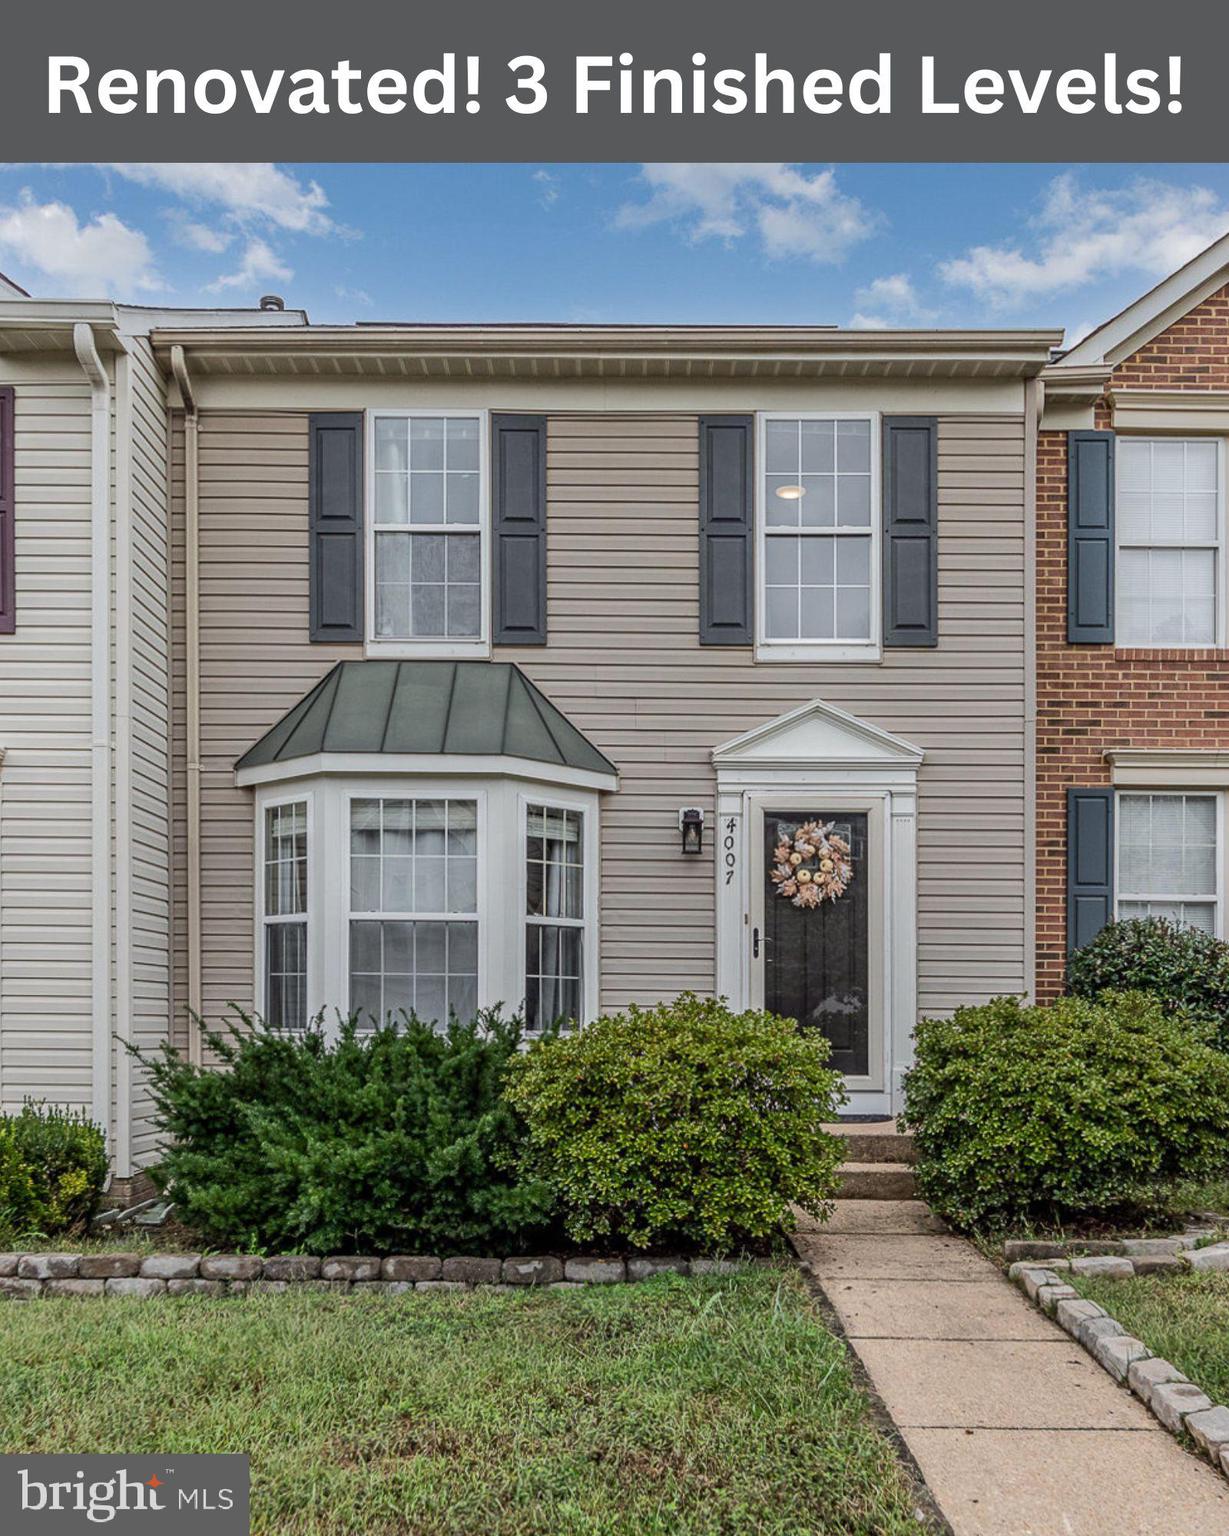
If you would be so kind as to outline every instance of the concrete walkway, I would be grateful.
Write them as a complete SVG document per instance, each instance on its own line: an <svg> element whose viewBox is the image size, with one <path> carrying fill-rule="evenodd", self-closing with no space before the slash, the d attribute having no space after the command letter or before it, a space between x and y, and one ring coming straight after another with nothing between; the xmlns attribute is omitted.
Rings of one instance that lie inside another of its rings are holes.
<svg viewBox="0 0 1229 1536"><path fill-rule="evenodd" d="M956 1536L1223 1536L1229 1529L1229 1482L1184 1450L1064 1332L1032 1306L971 1244L951 1234L917 1201L841 1200L831 1223L821 1228L804 1222L794 1242L831 1304Z"/></svg>

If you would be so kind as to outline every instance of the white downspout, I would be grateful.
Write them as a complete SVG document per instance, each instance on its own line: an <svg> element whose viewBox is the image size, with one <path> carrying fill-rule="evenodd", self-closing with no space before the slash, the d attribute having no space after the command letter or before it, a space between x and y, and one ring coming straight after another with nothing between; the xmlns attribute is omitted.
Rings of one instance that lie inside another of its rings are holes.
<svg viewBox="0 0 1229 1536"><path fill-rule="evenodd" d="M203 1013L201 950L201 741L200 718L200 621L198 420L196 403L183 346L176 345L171 348L171 367L182 397L185 416L185 660L186 682L186 841L188 1009L198 1017ZM203 1056L203 1043L195 1026L188 1024L189 1061L199 1065Z"/></svg>
<svg viewBox="0 0 1229 1536"><path fill-rule="evenodd" d="M111 642L110 619L111 583L110 523L110 385L89 323L77 322L73 330L74 351L91 388L91 874L92 912L91 953L92 1042L92 1118L104 1129L109 1150L114 1150L111 1097L111 999Z"/></svg>
<svg viewBox="0 0 1229 1536"><path fill-rule="evenodd" d="M1026 871L1023 922L1024 954L1024 988L1030 999L1036 1001L1037 967L1037 895L1035 863L1027 854L1036 846L1037 826L1036 800L1037 794L1037 478L1038 441L1044 396L1044 382L1040 378L1024 381L1025 474L1024 479L1025 524L1024 533L1024 764L1025 784L1023 829Z"/></svg>

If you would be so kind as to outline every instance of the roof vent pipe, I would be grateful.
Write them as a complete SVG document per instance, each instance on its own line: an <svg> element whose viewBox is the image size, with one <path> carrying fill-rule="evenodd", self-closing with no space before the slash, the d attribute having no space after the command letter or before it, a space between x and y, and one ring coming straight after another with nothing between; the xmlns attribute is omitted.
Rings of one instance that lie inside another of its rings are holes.
<svg viewBox="0 0 1229 1536"><path fill-rule="evenodd" d="M262 311L284 311L285 303L282 297L278 295L273 294L261 296L259 306Z"/></svg>

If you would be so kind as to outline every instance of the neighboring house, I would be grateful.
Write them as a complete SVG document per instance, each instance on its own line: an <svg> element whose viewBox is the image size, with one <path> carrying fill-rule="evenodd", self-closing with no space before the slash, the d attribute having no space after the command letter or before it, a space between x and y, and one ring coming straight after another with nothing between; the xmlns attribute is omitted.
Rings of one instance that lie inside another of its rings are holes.
<svg viewBox="0 0 1229 1536"><path fill-rule="evenodd" d="M859 1113L895 1108L917 1017L1032 986L1031 502L1038 380L1060 338L1053 332L845 332L825 327L309 326L299 314L166 314L0 302L0 429L17 452L0 511L17 534L0 555L14 580L0 665L0 1096L10 1105L30 1093L91 1106L109 1122L121 1178L149 1157L154 1139L141 1077L110 1039L189 1043L188 1009L217 1021L231 1001L293 1026L322 1010L525 1006L530 1025L694 990L794 1015L828 1033ZM805 819L834 821L852 845L856 878L837 903L800 911L771 887L772 850Z"/></svg>
<svg viewBox="0 0 1229 1536"><path fill-rule="evenodd" d="M1045 999L1061 989L1065 956L1115 917L1164 915L1225 937L1226 797L1229 792L1229 681L1226 600L1226 439L1229 434L1229 237L1225 237L1071 349L1043 375L1045 402L1038 452L1037 826L1038 994Z"/></svg>

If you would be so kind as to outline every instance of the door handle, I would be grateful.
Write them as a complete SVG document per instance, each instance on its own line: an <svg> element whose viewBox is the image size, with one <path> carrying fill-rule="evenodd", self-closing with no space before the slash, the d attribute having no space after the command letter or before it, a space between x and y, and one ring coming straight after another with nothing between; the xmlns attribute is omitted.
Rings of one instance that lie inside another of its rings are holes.
<svg viewBox="0 0 1229 1536"><path fill-rule="evenodd" d="M753 957L758 959L760 952L760 932L757 926L753 930L753 940L752 949Z"/></svg>

